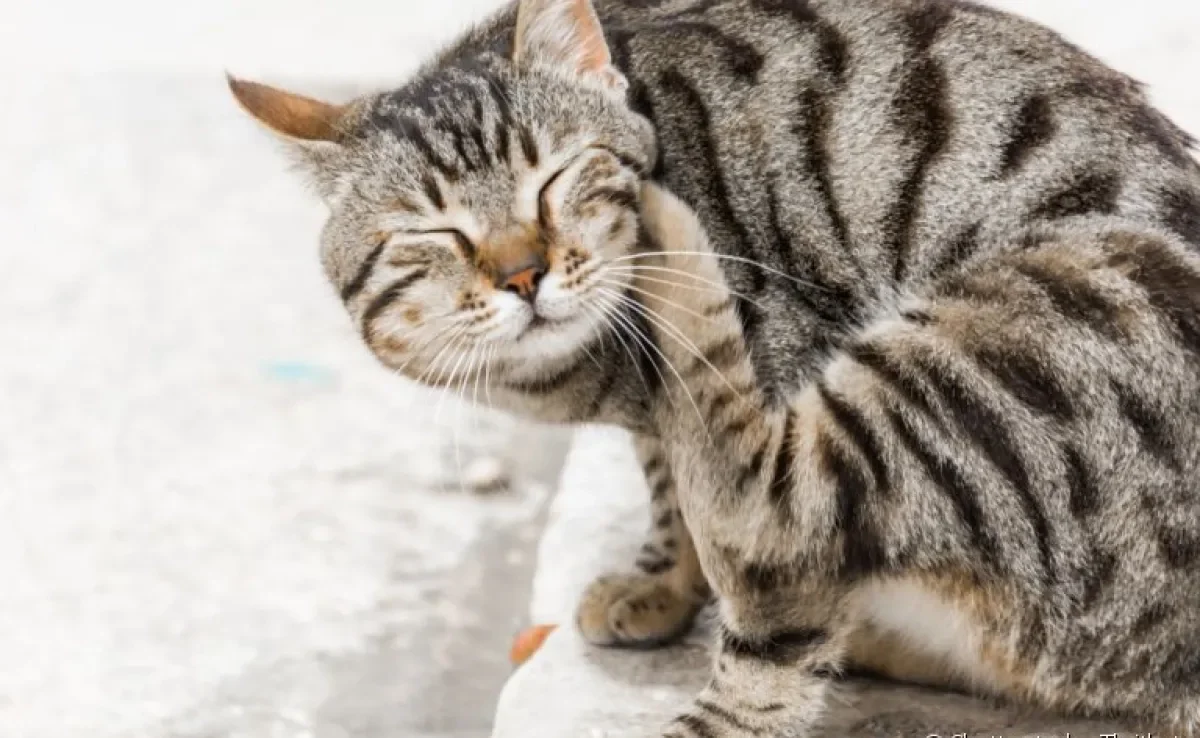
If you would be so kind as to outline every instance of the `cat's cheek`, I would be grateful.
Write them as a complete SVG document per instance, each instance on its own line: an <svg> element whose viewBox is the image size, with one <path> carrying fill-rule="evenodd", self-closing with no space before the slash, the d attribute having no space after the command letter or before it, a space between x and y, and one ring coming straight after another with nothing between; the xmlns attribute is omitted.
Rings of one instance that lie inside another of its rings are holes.
<svg viewBox="0 0 1200 738"><path fill-rule="evenodd" d="M592 253L596 254L607 260L618 258L628 255L636 245L637 219L635 211L620 209L614 207L607 210L602 217L593 219L583 241Z"/></svg>
<svg viewBox="0 0 1200 738"><path fill-rule="evenodd" d="M542 280L536 302L536 308L538 315L547 320L557 322L568 320L577 316L579 312L579 298L574 292L564 286L564 277L556 273L550 273Z"/></svg>

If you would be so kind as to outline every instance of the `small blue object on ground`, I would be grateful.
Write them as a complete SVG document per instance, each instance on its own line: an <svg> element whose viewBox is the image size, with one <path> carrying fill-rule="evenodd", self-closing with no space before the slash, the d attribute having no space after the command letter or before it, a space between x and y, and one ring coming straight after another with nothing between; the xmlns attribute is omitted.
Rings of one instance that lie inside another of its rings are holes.
<svg viewBox="0 0 1200 738"><path fill-rule="evenodd" d="M336 377L335 372L326 367L302 361L275 361L267 364L265 368L268 377L273 381L293 383L332 384Z"/></svg>

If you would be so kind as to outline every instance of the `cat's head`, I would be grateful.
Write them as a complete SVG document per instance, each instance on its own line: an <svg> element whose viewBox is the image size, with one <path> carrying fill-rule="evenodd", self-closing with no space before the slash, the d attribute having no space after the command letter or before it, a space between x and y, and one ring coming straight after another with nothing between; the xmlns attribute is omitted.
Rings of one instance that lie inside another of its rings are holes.
<svg viewBox="0 0 1200 738"><path fill-rule="evenodd" d="M639 190L655 153L651 124L626 106L625 80L615 68L591 0L521 0L515 24L500 22L506 36L504 53L456 51L433 64L400 89L336 105L231 77L230 88L245 110L279 136L330 209L321 247L324 268L371 349L385 364L430 384L454 384L469 371L516 372L529 376L581 350L604 331L630 273L624 266L639 242Z"/></svg>

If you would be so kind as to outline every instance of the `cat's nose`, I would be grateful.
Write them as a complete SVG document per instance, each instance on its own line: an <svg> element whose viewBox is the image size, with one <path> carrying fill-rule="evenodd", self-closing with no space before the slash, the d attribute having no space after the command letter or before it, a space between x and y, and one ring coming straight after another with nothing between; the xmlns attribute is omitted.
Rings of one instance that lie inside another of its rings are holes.
<svg viewBox="0 0 1200 738"><path fill-rule="evenodd" d="M535 259L523 263L518 266L499 275L497 282L501 288L517 295L530 304L534 303L539 285L546 272L545 263L540 259Z"/></svg>

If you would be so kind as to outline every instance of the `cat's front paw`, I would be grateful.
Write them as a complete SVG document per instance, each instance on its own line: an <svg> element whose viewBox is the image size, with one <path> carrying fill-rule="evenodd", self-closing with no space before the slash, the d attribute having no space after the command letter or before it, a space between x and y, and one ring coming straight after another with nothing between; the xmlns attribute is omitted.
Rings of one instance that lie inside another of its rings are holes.
<svg viewBox="0 0 1200 738"><path fill-rule="evenodd" d="M585 591L577 611L576 623L585 640L596 645L635 648L651 648L665 645L680 638L689 630L702 603L698 598L684 597L669 587L660 577L632 574L628 575L609 575L598 578Z"/></svg>
<svg viewBox="0 0 1200 738"><path fill-rule="evenodd" d="M810 733L793 724L785 707L779 703L768 704L764 707L740 706L724 703L718 695L707 692L696 700L691 709L668 724L659 735L663 738L755 738L769 736L773 738L803 738Z"/></svg>

